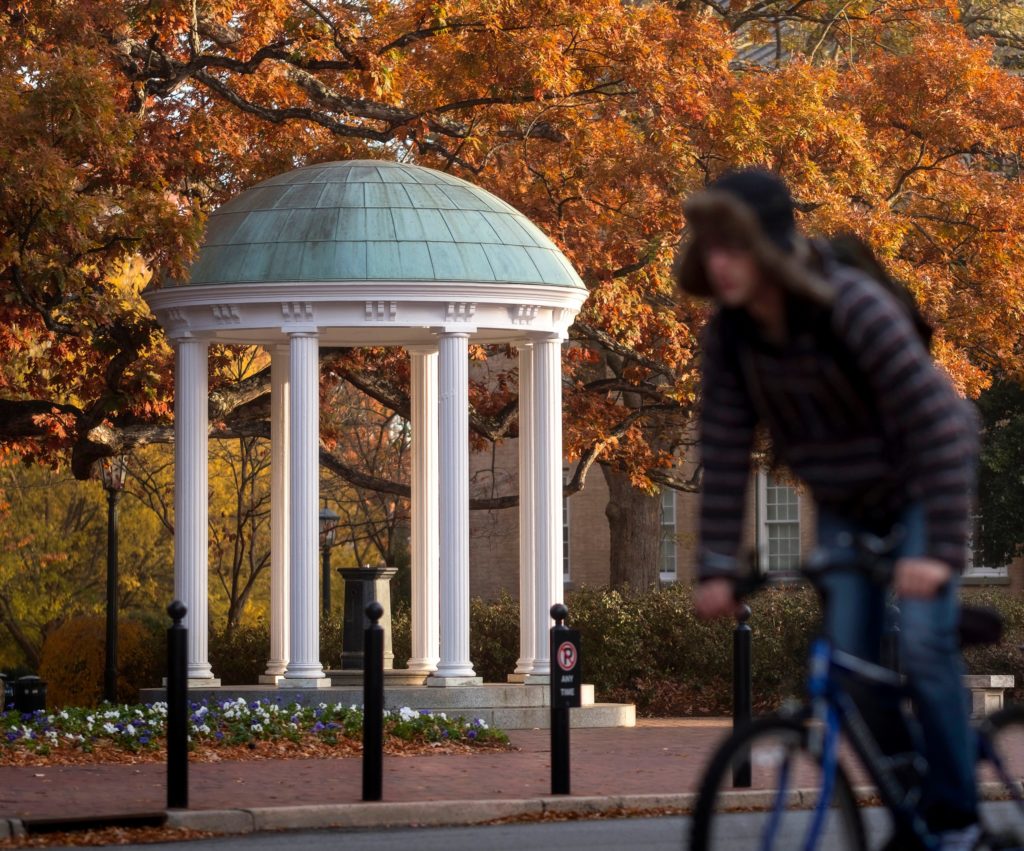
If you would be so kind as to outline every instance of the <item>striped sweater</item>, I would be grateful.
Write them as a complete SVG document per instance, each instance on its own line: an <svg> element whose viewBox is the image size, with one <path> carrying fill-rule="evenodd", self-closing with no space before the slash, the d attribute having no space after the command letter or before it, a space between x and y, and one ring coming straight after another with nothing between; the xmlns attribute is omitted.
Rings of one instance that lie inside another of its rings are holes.
<svg viewBox="0 0 1024 851"><path fill-rule="evenodd" d="M775 454L808 486L818 504L883 530L909 502L921 500L926 513L926 555L964 569L971 496L977 452L977 426L972 406L959 397L947 379L935 367L903 308L882 286L858 270L836 266L829 275L836 289L831 309L791 304L789 341L780 347L765 343L744 311L719 311L705 330L703 352L703 403L700 420L703 485L701 508L702 579L735 572L754 434L758 421L764 421L771 433Z"/></svg>

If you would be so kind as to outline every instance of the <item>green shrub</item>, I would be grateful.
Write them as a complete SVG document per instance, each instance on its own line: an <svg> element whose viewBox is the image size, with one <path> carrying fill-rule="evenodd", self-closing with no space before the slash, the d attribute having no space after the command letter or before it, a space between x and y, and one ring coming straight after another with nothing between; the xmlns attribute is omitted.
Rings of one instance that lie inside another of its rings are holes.
<svg viewBox="0 0 1024 851"><path fill-rule="evenodd" d="M100 703L103 693L106 639L104 618L100 616L79 616L71 619L48 635L42 650L39 675L47 684L47 701L49 709L71 706L91 707ZM130 620L121 620L118 629L118 669L117 696L119 702L132 702L137 699L139 687L160 685L159 671L165 645L143 624Z"/></svg>
<svg viewBox="0 0 1024 851"><path fill-rule="evenodd" d="M270 651L269 628L266 622L261 622L237 626L230 632L223 630L211 630L209 637L208 658L215 675L220 679L223 685L257 684L259 676L265 673Z"/></svg>

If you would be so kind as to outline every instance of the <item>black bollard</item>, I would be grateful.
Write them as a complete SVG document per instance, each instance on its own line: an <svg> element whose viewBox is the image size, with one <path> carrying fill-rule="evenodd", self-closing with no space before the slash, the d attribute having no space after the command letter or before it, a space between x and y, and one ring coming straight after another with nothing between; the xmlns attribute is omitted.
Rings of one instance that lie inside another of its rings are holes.
<svg viewBox="0 0 1024 851"><path fill-rule="evenodd" d="M186 605L175 599L166 610L174 622L168 630L167 662L167 808L172 809L188 809L188 697L187 674L187 629L181 622L187 612Z"/></svg>
<svg viewBox="0 0 1024 851"><path fill-rule="evenodd" d="M752 632L748 622L751 614L750 606L742 605L738 614L733 641L733 726L735 730L750 720L752 699L751 646ZM751 771L750 752L739 752L733 765L733 787L751 787Z"/></svg>
<svg viewBox="0 0 1024 851"><path fill-rule="evenodd" d="M570 708L580 706L581 678L579 632L565 626L564 622L568 615L567 607L561 603L551 606L550 614L555 623L550 632L550 692L551 714L550 728L551 744L551 787L553 795L570 795Z"/></svg>
<svg viewBox="0 0 1024 851"><path fill-rule="evenodd" d="M382 766L384 691L384 631L379 622L384 613L383 606L377 602L371 602L364 610L371 623L364 632L364 713L363 736L363 801L380 801L382 797Z"/></svg>

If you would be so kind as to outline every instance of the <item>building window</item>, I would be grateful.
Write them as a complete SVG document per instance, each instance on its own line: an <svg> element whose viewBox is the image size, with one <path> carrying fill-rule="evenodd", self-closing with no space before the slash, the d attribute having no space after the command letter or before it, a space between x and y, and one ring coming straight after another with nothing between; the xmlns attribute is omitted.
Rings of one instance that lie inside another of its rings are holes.
<svg viewBox="0 0 1024 851"><path fill-rule="evenodd" d="M762 472L758 474L759 490L759 515L761 519L758 546L763 568L769 570L790 570L798 568L800 563L800 519L798 491L771 473Z"/></svg>
<svg viewBox="0 0 1024 851"><path fill-rule="evenodd" d="M662 582L676 582L677 575L676 491L670 488L663 488L661 495L660 559L660 578Z"/></svg>
<svg viewBox="0 0 1024 851"><path fill-rule="evenodd" d="M562 545L563 567L563 582L568 582L570 577L570 526L569 503L568 497L565 494L564 488L568 482L568 470L564 468L562 481L563 485L562 512Z"/></svg>
<svg viewBox="0 0 1024 851"><path fill-rule="evenodd" d="M1008 577L1008 569L1007 565L999 566L990 566L977 563L975 557L974 539L981 534L983 519L980 514L973 516L968 543L967 564L964 573L964 577L989 578L999 579Z"/></svg>

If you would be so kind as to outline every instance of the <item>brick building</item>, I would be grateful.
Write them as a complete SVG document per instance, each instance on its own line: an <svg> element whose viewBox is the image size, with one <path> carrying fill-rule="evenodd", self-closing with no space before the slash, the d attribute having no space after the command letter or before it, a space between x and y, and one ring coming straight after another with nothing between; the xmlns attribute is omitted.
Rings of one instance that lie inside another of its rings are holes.
<svg viewBox="0 0 1024 851"><path fill-rule="evenodd" d="M764 569L791 568L812 551L815 538L814 505L807 495L766 471L754 473L754 485L749 491L744 547L759 551ZM609 528L604 512L609 494L602 473L596 466L588 476L584 490L563 501L563 570L566 588L607 585L609 578ZM487 599L497 598L502 592L518 597L518 509L509 509L471 512L470 594ZM662 489L662 583L692 580L696 545L697 495ZM477 453L471 461L471 492L473 497L493 497L518 491L516 440L510 440L496 446L490 453ZM1024 560L1008 567L971 566L963 578L964 587L1011 586L1014 592L1024 591ZM573 468L567 463L564 469L567 478Z"/></svg>

